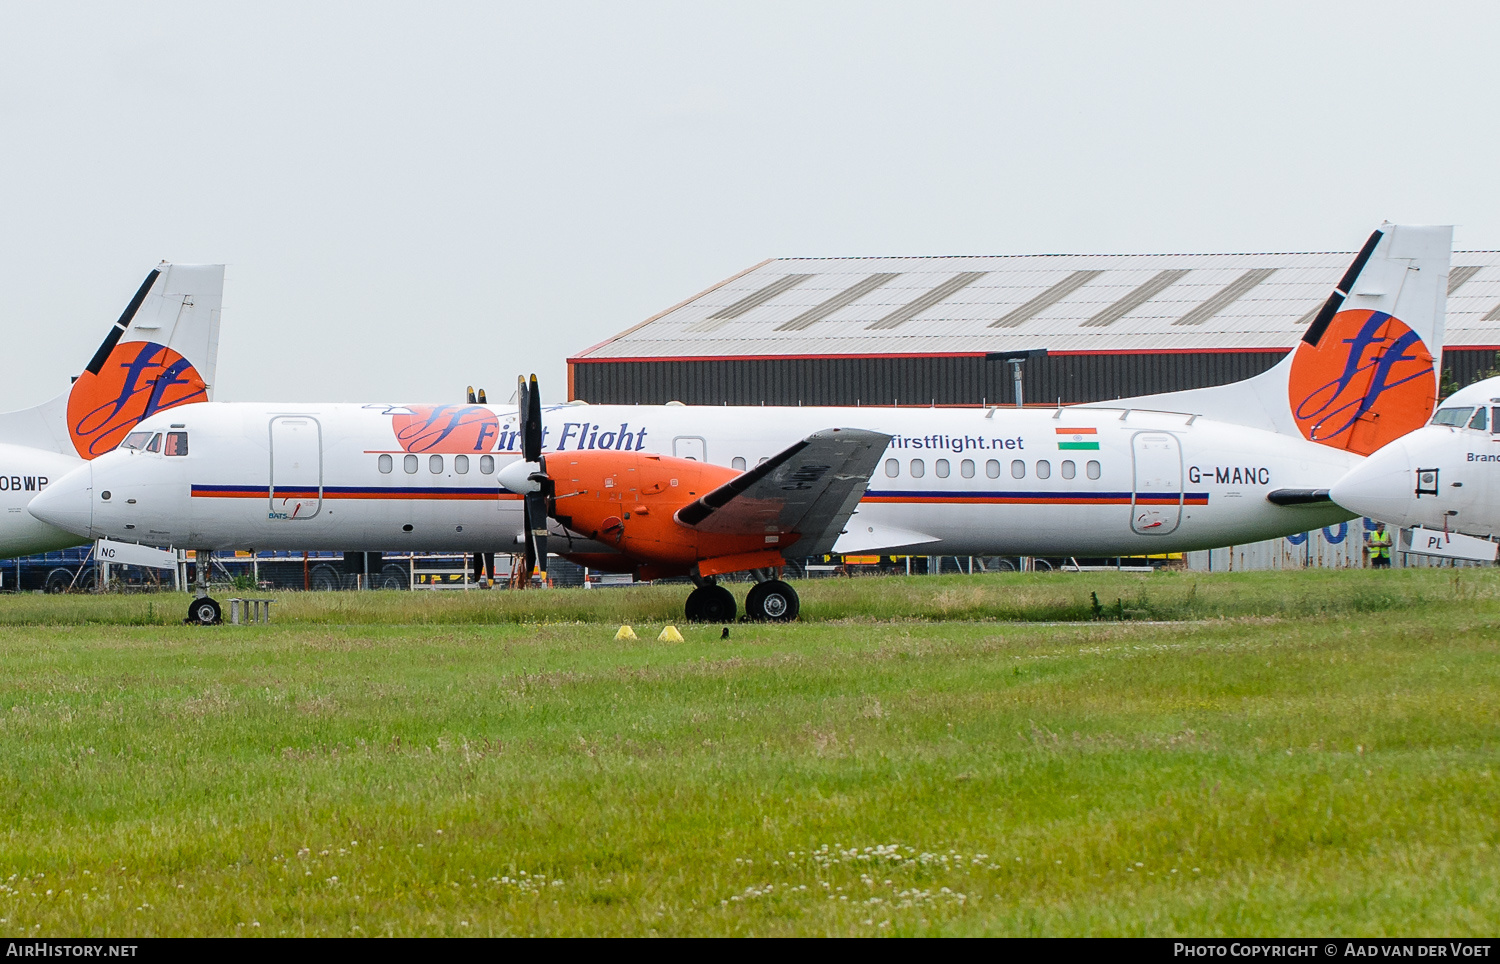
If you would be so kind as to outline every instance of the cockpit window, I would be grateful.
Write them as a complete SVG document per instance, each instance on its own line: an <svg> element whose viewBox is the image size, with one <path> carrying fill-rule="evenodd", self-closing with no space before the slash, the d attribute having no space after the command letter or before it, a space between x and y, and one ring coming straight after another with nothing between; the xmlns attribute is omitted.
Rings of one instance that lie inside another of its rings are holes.
<svg viewBox="0 0 1500 964"><path fill-rule="evenodd" d="M1473 411L1473 407L1455 407L1437 410L1430 424L1452 427L1462 427L1467 423Z"/></svg>
<svg viewBox="0 0 1500 964"><path fill-rule="evenodd" d="M160 433L156 433L151 439L149 443L145 446L145 450L151 452L156 453L160 451L162 437Z"/></svg>
<svg viewBox="0 0 1500 964"><path fill-rule="evenodd" d="M150 438L151 432L139 431L130 433L121 444L119 448L130 450L137 450L143 448Z"/></svg>
<svg viewBox="0 0 1500 964"><path fill-rule="evenodd" d="M1487 408L1481 406L1476 408L1473 416L1469 423L1469 428L1480 431L1485 431L1488 429L1487 418Z"/></svg>
<svg viewBox="0 0 1500 964"><path fill-rule="evenodd" d="M170 432L166 434L164 456L186 456L188 452L188 436L186 432Z"/></svg>

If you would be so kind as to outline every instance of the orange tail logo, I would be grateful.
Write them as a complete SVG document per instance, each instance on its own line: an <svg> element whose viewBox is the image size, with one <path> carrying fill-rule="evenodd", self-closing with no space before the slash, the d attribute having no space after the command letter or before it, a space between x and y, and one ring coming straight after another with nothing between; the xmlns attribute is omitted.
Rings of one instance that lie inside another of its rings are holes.
<svg viewBox="0 0 1500 964"><path fill-rule="evenodd" d="M499 418L490 410L479 406L459 405L414 405L405 407L405 412L393 414L393 428L397 441L405 451L415 453L468 453L489 451L499 434Z"/></svg>
<svg viewBox="0 0 1500 964"><path fill-rule="evenodd" d="M75 382L68 397L67 419L73 446L82 458L91 459L113 450L140 421L156 412L207 398L206 383L187 360L170 348L150 342L127 342L115 345L97 375L86 370Z"/></svg>
<svg viewBox="0 0 1500 964"><path fill-rule="evenodd" d="M1437 382L1432 356L1416 332L1400 320L1381 311L1345 310L1335 315L1316 344L1301 341L1296 348L1289 380L1289 402L1299 429L1307 439L1364 455L1422 426L1430 418L1436 403Z"/></svg>

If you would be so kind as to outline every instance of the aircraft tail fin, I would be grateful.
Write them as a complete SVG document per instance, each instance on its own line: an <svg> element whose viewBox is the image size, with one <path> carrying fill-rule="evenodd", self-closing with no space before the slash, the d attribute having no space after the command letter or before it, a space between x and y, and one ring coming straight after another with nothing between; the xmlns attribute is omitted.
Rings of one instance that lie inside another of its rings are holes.
<svg viewBox="0 0 1500 964"><path fill-rule="evenodd" d="M224 265L181 265L164 262L150 272L68 392L34 408L0 414L0 442L44 449L91 459L114 449L140 420L157 411L210 398L215 374L223 289Z"/></svg>
<svg viewBox="0 0 1500 964"><path fill-rule="evenodd" d="M1436 406L1440 377L1452 227L1384 224L1371 235L1332 293L1315 314L1298 345L1275 367L1253 378L1222 386L1113 401L1108 406L1186 412L1222 421L1298 436L1363 456L1426 423Z"/></svg>

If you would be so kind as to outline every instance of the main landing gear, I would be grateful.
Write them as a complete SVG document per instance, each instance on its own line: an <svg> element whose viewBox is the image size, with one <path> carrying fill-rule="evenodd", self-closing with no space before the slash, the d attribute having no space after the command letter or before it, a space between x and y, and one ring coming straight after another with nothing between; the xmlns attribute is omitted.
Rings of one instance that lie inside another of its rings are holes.
<svg viewBox="0 0 1500 964"><path fill-rule="evenodd" d="M729 590L710 580L693 591L687 599L685 609L686 619L695 622L733 622L737 612L737 605L734 597Z"/></svg>
<svg viewBox="0 0 1500 964"><path fill-rule="evenodd" d="M761 622L786 622L795 620L800 610L800 600L795 590L787 583L777 578L756 583L747 595L745 603L745 616L747 620ZM696 622L731 622L735 619L737 608L734 597L727 588L719 585L711 578L703 581L688 597L685 608L686 619Z"/></svg>

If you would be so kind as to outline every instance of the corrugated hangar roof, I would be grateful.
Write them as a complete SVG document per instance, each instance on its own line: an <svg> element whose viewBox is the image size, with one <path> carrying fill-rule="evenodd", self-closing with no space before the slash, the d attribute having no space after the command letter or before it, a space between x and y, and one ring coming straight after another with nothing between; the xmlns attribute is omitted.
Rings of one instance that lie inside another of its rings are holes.
<svg viewBox="0 0 1500 964"><path fill-rule="evenodd" d="M1043 348L1054 352L1239 351L1291 349L1353 258L1353 252L1306 253L838 258L772 259L738 274L703 293L575 356L574 360L853 355L963 354ZM1457 251L1450 274L1446 345L1455 348L1500 347L1500 251Z"/></svg>

